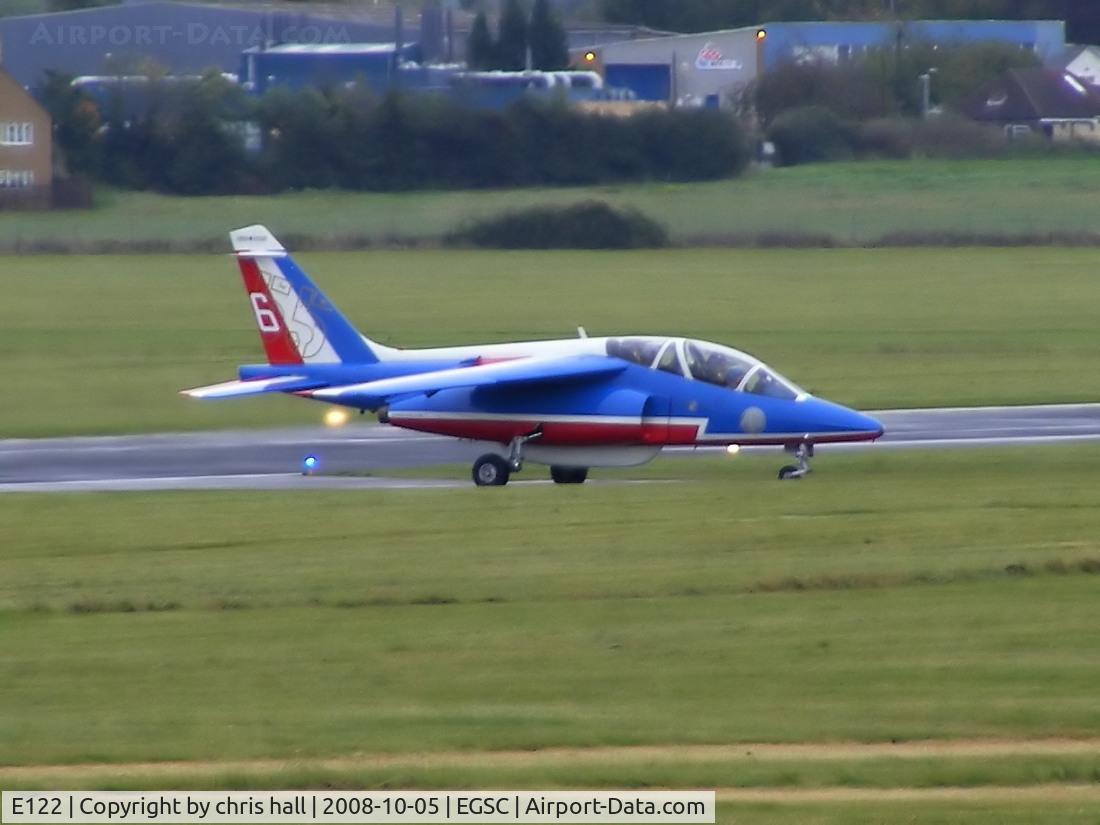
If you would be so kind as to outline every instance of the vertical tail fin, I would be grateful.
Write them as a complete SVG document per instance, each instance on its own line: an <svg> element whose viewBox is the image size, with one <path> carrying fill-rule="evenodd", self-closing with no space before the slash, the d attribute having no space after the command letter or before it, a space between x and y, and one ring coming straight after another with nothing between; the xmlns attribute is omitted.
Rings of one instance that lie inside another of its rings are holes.
<svg viewBox="0 0 1100 825"><path fill-rule="evenodd" d="M269 363L275 365L341 363L374 363L380 360L369 344L295 263L284 248L264 226L255 225L231 232L230 236Z"/></svg>

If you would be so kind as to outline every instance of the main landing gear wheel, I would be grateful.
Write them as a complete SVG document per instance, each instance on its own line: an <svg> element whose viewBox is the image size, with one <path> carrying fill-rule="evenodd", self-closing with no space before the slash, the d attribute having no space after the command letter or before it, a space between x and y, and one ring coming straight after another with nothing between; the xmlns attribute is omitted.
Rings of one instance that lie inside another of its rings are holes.
<svg viewBox="0 0 1100 825"><path fill-rule="evenodd" d="M581 484L585 482L587 477L588 468L581 468L556 466L550 466L551 479L558 484Z"/></svg>
<svg viewBox="0 0 1100 825"><path fill-rule="evenodd" d="M542 437L540 428L529 434L513 437L509 444L509 449L507 457L492 453L483 455L474 463L472 470L472 478L477 486L501 486L506 485L512 472L520 472L523 466L523 447L528 443Z"/></svg>
<svg viewBox="0 0 1100 825"><path fill-rule="evenodd" d="M779 470L778 475L778 480L788 480L801 478L811 472L809 462L809 458L813 456L813 444L801 443L795 448L788 448L789 451L793 452L797 461L797 465L786 465Z"/></svg>
<svg viewBox="0 0 1100 825"><path fill-rule="evenodd" d="M472 470L472 476L474 483L478 486L502 486L508 483L511 471L508 460L496 454L484 454L475 461Z"/></svg>

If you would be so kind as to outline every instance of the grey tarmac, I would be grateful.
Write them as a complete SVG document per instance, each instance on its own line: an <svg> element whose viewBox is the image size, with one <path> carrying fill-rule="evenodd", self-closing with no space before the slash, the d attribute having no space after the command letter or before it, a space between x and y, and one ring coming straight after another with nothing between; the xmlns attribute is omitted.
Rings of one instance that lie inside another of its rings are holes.
<svg viewBox="0 0 1100 825"><path fill-rule="evenodd" d="M471 462L494 446L422 434L377 425L357 423L334 429L316 427L66 438L0 440L0 492L50 492L108 490L228 489L376 489L441 488L467 486L469 482L438 479L386 478L386 470ZM886 427L886 435L876 444L829 445L819 449L819 454L830 450L922 448L979 448L1100 441L1100 404L1062 404L1056 405L888 410L870 412ZM305 477L301 472L305 456L317 456L317 474ZM685 448L673 451L706 453L712 450Z"/></svg>

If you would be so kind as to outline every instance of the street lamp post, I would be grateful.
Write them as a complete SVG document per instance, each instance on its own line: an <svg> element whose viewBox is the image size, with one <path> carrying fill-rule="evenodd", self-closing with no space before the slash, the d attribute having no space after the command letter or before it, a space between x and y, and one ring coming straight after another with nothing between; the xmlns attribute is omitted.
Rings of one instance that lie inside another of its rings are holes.
<svg viewBox="0 0 1100 825"><path fill-rule="evenodd" d="M922 99L921 109L922 117L926 119L929 115L931 107L931 95L930 97L932 75L936 73L937 69L933 67L918 76L921 84L921 101Z"/></svg>

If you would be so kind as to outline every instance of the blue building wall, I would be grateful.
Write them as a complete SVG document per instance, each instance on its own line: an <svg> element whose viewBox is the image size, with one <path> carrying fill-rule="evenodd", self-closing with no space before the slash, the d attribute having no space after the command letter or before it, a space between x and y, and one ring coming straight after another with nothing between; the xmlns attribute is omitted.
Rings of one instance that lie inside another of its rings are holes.
<svg viewBox="0 0 1100 825"><path fill-rule="evenodd" d="M763 69L767 70L796 57L802 49L847 47L854 53L864 49L888 47L898 43L925 43L952 45L991 41L1009 44L1035 51L1044 62L1055 58L1065 50L1065 30L1064 21L972 21L854 22L788 22L762 24L767 33L763 49Z"/></svg>
<svg viewBox="0 0 1100 825"><path fill-rule="evenodd" d="M306 87L322 88L338 86L353 82L363 82L376 93L383 93L394 85L398 62L395 44L352 44L347 46L333 46L311 47L284 46L266 50L250 49L240 55L239 79L243 83L251 83L255 94L262 94L275 85L295 89ZM401 50L401 59L407 61L419 61L421 56L418 44L405 44Z"/></svg>
<svg viewBox="0 0 1100 825"><path fill-rule="evenodd" d="M671 74L669 64L608 64L603 68L608 86L630 89L638 99L648 101L668 101L671 91Z"/></svg>
<svg viewBox="0 0 1100 825"><path fill-rule="evenodd" d="M394 44L352 44L348 46L283 46L268 50L250 49L242 54L239 77L255 95L263 94L274 86L288 89L337 87L360 82L379 95L389 91L441 95L461 105L473 108L502 109L525 95L550 99L559 98L570 101L627 99L632 95L625 89L595 88L601 79L592 72L466 72L453 67L424 66L419 64L420 50L418 43L404 45L398 61ZM667 67L663 67L665 87L668 81Z"/></svg>

